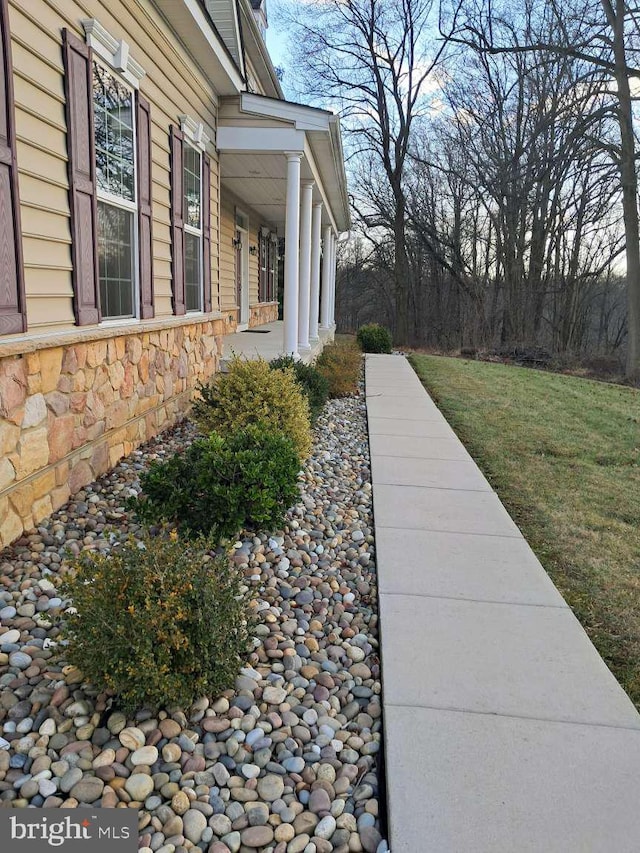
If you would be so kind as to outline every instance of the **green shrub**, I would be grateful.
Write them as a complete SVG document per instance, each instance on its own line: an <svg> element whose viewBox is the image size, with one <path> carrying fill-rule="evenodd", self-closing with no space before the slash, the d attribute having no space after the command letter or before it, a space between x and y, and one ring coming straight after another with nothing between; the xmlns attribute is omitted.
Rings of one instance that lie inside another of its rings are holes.
<svg viewBox="0 0 640 853"><path fill-rule="evenodd" d="M384 353L389 354L392 350L392 339L391 334L388 329L376 323L372 323L360 327L357 333L357 341L362 351L366 353Z"/></svg>
<svg viewBox="0 0 640 853"><path fill-rule="evenodd" d="M279 431L261 424L254 424L225 436L213 432L209 437L194 442L184 453L153 465L141 476L142 496L132 505L139 516L149 522L167 521L176 524L182 532L207 534L219 541L224 538L235 536L242 528L269 529L277 527L287 510L299 497L297 480L300 464L291 440Z"/></svg>
<svg viewBox="0 0 640 853"><path fill-rule="evenodd" d="M115 692L125 709L179 705L186 708L202 695L214 696L231 687L248 654L250 629L247 593L240 576L226 555L214 555L208 540L180 541L175 538L147 537L139 543L132 538L115 547L109 555L88 551L82 552L61 584L62 595L71 600L77 613L68 613L61 634L69 643L66 657L81 670L97 689Z"/></svg>
<svg viewBox="0 0 640 853"><path fill-rule="evenodd" d="M312 421L316 420L329 396L329 385L327 379L314 367L300 360L295 360L290 356L281 356L269 362L271 369L280 371L291 369L297 382L307 399L309 406Z"/></svg>
<svg viewBox="0 0 640 853"><path fill-rule="evenodd" d="M334 342L325 347L316 362L316 368L327 380L329 384L329 393L331 397L342 397L357 392L362 360L361 353L355 344L348 342Z"/></svg>
<svg viewBox="0 0 640 853"><path fill-rule="evenodd" d="M228 372L216 374L209 383L198 387L201 398L194 403L193 416L202 432L206 434L215 431L225 435L250 424L264 422L281 431L291 440L302 462L311 452L311 434L309 405L296 380L292 371L272 371L264 359L248 360L235 357L230 361Z"/></svg>

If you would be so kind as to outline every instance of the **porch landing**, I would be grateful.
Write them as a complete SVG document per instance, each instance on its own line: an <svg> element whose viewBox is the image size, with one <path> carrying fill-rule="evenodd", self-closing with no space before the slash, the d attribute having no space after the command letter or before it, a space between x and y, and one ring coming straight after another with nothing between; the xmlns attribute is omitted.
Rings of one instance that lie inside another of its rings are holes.
<svg viewBox="0 0 640 853"><path fill-rule="evenodd" d="M283 339L284 322L280 320L254 327L244 332L239 332L223 337L223 348L222 369L233 354L249 359L262 358L269 361L281 355L283 351ZM327 342L333 338L333 331L319 330L320 338L307 353L301 353L302 360L310 364L319 354Z"/></svg>
<svg viewBox="0 0 640 853"><path fill-rule="evenodd" d="M366 356L366 389L371 451L375 529L379 583L386 769L391 853L471 852L476 853L582 853L637 852L640 841L640 715L606 666L498 498L402 356Z"/></svg>

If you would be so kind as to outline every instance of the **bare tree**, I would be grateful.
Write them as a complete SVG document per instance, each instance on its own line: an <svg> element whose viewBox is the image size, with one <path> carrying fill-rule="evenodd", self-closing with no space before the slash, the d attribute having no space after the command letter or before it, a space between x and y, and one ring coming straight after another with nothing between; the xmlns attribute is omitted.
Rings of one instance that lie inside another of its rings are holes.
<svg viewBox="0 0 640 853"><path fill-rule="evenodd" d="M410 265L407 247L406 173L413 123L422 110L425 93L444 52L446 40L435 46L429 38L437 8L434 0L310 0L304 3L291 3L285 9L295 54L294 66L305 94L321 104L339 109L348 135L350 158L364 158L371 181L366 183L367 168L360 170L360 196L356 201L365 229L388 227L393 236L394 262L394 334L398 343L408 343L410 336ZM374 203L379 192L384 196L385 205ZM376 178L384 177L385 186L380 188Z"/></svg>
<svg viewBox="0 0 640 853"><path fill-rule="evenodd" d="M626 374L631 379L640 378L640 242L638 212L638 184L636 168L636 146L633 128L633 103L629 78L640 76L636 60L640 46L640 32L638 24L638 9L624 0L544 0L527 0L525 6L540 16L549 16L555 23L552 39L545 39L532 32L530 39L520 44L506 44L500 39L501 23L509 19L508 9L490 0L469 0L465 4L466 15L451 40L487 55L508 54L546 54L566 57L589 66L600 75L603 89L611 100L618 127L618 138L614 146L609 139L602 142L612 154L617 167L622 198L627 274L628 321Z"/></svg>

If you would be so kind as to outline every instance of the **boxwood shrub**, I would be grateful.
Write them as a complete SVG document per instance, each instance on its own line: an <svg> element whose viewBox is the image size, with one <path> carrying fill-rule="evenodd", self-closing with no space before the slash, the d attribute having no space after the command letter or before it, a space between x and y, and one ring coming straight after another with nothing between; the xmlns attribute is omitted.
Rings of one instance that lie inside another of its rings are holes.
<svg viewBox="0 0 640 853"><path fill-rule="evenodd" d="M282 521L285 511L300 497L296 479L301 465L291 439L273 427L258 422L224 436L214 432L195 442L183 453L153 465L141 477L142 495L132 505L140 517L147 522L167 522L176 525L182 533L209 535L218 541L235 536L242 528L269 529L277 527Z"/></svg>
<svg viewBox="0 0 640 853"><path fill-rule="evenodd" d="M159 536L136 541L132 538L113 548L110 554L82 551L62 581L60 593L73 604L73 612L67 612L61 635L68 643L65 656L80 669L97 689L112 691L126 710L175 705L187 707L202 695L213 696L233 686L236 675L248 656L250 627L247 593L241 577L226 555L215 555L208 540L183 541Z"/></svg>
<svg viewBox="0 0 640 853"><path fill-rule="evenodd" d="M309 405L296 380L292 371L271 370L268 363L262 359L250 360L234 357L229 364L228 372L216 374L209 383L199 386L200 399L193 404L193 416L201 431L206 434L215 431L223 435L228 435L238 429L251 424L262 422L282 431L292 441L301 462L307 457L311 450L311 434Z"/></svg>
<svg viewBox="0 0 640 853"><path fill-rule="evenodd" d="M297 382L308 401L312 421L316 420L329 396L329 384L327 379L314 367L300 360L296 360L289 356L281 356L269 362L271 369L280 371L291 370Z"/></svg>
<svg viewBox="0 0 640 853"><path fill-rule="evenodd" d="M357 333L357 341L362 351L366 353L381 353L390 354L392 351L392 339L391 334L388 329L378 324L374 323L361 326Z"/></svg>

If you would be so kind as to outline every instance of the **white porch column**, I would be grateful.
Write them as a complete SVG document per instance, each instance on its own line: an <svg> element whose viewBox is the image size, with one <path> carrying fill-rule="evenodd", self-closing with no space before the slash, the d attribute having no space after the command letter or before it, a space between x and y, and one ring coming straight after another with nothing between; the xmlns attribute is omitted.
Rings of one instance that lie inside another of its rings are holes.
<svg viewBox="0 0 640 853"><path fill-rule="evenodd" d="M337 235L332 233L331 248L330 277L330 328L335 328L335 298L336 276L337 252Z"/></svg>
<svg viewBox="0 0 640 853"><path fill-rule="evenodd" d="M299 281L299 242L300 220L300 173L302 152L285 152L287 159L287 184L285 238L284 293L283 313L284 327L283 353L298 358L298 303Z"/></svg>
<svg viewBox="0 0 640 853"><path fill-rule="evenodd" d="M310 297L311 256L312 218L312 200L314 181L306 181L302 183L300 226L300 251L299 284L298 331L298 348L301 353L309 352L310 348L309 337Z"/></svg>
<svg viewBox="0 0 640 853"><path fill-rule="evenodd" d="M318 328L319 324L320 296L320 265L321 243L321 227L322 203L313 204L312 219L311 273L310 308L309 333L309 338L311 345L319 340Z"/></svg>
<svg viewBox="0 0 640 853"><path fill-rule="evenodd" d="M331 239L332 235L330 226L326 226L324 230L323 246L322 281L321 328L324 332L330 330L330 274L331 252Z"/></svg>

